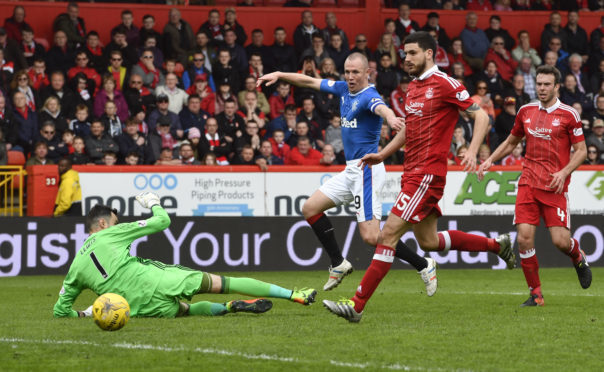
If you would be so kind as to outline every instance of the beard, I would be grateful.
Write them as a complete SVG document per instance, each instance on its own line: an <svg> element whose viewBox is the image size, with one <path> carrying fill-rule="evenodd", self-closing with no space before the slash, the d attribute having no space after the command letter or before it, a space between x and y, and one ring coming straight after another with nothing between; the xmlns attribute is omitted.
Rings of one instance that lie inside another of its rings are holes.
<svg viewBox="0 0 604 372"><path fill-rule="evenodd" d="M409 68L409 75L410 75L414 77L418 77L422 75L426 68L426 61L425 58L422 62L417 64L412 67L414 68Z"/></svg>

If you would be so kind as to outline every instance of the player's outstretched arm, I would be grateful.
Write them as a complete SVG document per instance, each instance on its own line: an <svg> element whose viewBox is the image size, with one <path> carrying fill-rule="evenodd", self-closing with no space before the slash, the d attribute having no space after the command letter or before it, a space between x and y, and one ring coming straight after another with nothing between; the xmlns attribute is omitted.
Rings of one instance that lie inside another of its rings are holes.
<svg viewBox="0 0 604 372"><path fill-rule="evenodd" d="M493 153L479 166L477 174L478 179L482 181L484 174L492 165L494 163L511 153L513 150L522 139L521 137L517 137L510 134L503 143L501 143Z"/></svg>
<svg viewBox="0 0 604 372"><path fill-rule="evenodd" d="M263 82L267 86L274 84L279 80L282 80L299 87L307 88L311 88L316 90L320 90L321 79L314 78L303 74L295 73L287 73L279 71L264 75L258 79L257 86L260 86Z"/></svg>
<svg viewBox="0 0 604 372"><path fill-rule="evenodd" d="M464 167L464 171L472 172L476 170L477 154L479 146L483 143L488 130L489 122L489 118L485 111L481 109L478 105L474 103L465 111L468 115L468 116L474 120L474 127L472 140L461 163Z"/></svg>
<svg viewBox="0 0 604 372"><path fill-rule="evenodd" d="M403 118L397 117L393 110L388 107L384 104L379 104L375 109L375 113L384 119L389 126L395 131L399 131L403 130L405 124L405 120Z"/></svg>
<svg viewBox="0 0 604 372"><path fill-rule="evenodd" d="M585 141L581 141L573 144L573 154L572 154L568 164L561 170L551 175L553 176L552 181L549 186L551 188L557 193L562 193L564 189L565 179L580 165L585 161L587 154L586 146Z"/></svg>
<svg viewBox="0 0 604 372"><path fill-rule="evenodd" d="M68 275L64 282L60 292L59 297L53 308L53 314L55 318L62 317L80 317L80 312L73 310L72 306L75 300L81 292L81 288L76 285L71 285L70 282L71 282L69 274Z"/></svg>
<svg viewBox="0 0 604 372"><path fill-rule="evenodd" d="M405 127L403 124L403 128L396 135L387 146L386 146L378 153L373 153L367 154L361 158L358 164L359 167L363 167L366 165L370 167L375 164L379 164L384 160L400 149L406 142Z"/></svg>

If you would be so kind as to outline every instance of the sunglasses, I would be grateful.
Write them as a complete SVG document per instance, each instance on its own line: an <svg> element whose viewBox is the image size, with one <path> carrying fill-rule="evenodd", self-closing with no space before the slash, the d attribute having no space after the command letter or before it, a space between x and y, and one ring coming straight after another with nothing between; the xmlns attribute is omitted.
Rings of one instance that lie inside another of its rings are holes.
<svg viewBox="0 0 604 372"><path fill-rule="evenodd" d="M503 45L505 44L501 42L498 42L494 43L494 45Z"/></svg>
<svg viewBox="0 0 604 372"><path fill-rule="evenodd" d="M156 102L160 103L168 103L170 102L166 100L163 100L159 101Z"/></svg>
<svg viewBox="0 0 604 372"><path fill-rule="evenodd" d="M54 131L43 131L44 134L53 134L56 132Z"/></svg>
<svg viewBox="0 0 604 372"><path fill-rule="evenodd" d="M193 59L194 62L202 62L205 60L203 59Z"/></svg>
<svg viewBox="0 0 604 372"><path fill-rule="evenodd" d="M77 60L75 61L85 61L89 59L85 57L80 57L75 59Z"/></svg>
<svg viewBox="0 0 604 372"><path fill-rule="evenodd" d="M30 79L27 77L22 77L18 78L18 81L27 81Z"/></svg>
<svg viewBox="0 0 604 372"><path fill-rule="evenodd" d="M597 151L591 150L589 150L588 153L591 154L597 154Z"/></svg>
<svg viewBox="0 0 604 372"><path fill-rule="evenodd" d="M111 58L111 61L122 61L122 58Z"/></svg>
<svg viewBox="0 0 604 372"><path fill-rule="evenodd" d="M151 55L146 55L148 56L144 56L141 58L146 59L151 59L154 57Z"/></svg>
<svg viewBox="0 0 604 372"><path fill-rule="evenodd" d="M488 87L481 86L476 88L479 90L484 90L482 89L486 90L487 88Z"/></svg>
<svg viewBox="0 0 604 372"><path fill-rule="evenodd" d="M365 39L361 40L356 40L357 43L367 42L367 40Z"/></svg>

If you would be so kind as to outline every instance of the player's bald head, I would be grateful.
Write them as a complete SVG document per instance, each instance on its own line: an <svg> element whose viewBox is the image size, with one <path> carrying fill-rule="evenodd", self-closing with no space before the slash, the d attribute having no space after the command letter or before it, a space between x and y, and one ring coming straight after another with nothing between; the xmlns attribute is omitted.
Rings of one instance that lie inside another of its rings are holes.
<svg viewBox="0 0 604 372"><path fill-rule="evenodd" d="M345 63L350 61L351 62L355 62L360 61L361 64L363 69L368 69L368 61L365 55L361 54L363 53L354 52L347 57Z"/></svg>

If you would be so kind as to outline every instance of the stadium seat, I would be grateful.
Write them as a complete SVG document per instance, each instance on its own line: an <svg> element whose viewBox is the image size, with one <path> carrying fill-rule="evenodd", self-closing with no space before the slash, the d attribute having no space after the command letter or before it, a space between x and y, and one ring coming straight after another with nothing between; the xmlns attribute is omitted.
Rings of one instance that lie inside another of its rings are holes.
<svg viewBox="0 0 604 372"><path fill-rule="evenodd" d="M44 47L46 51L48 51L50 47L49 43L45 38L37 37L33 40L37 43L38 43Z"/></svg>
<svg viewBox="0 0 604 372"><path fill-rule="evenodd" d="M362 0L338 0L338 6L341 7L346 7L353 8L360 7L364 6L364 1Z"/></svg>
<svg viewBox="0 0 604 372"><path fill-rule="evenodd" d="M23 153L19 151L8 151L7 154L7 165L19 165L23 166L24 165L26 161L25 157Z"/></svg>
<svg viewBox="0 0 604 372"><path fill-rule="evenodd" d="M216 1L215 5L220 6L236 6L238 2L237 0L216 0Z"/></svg>

